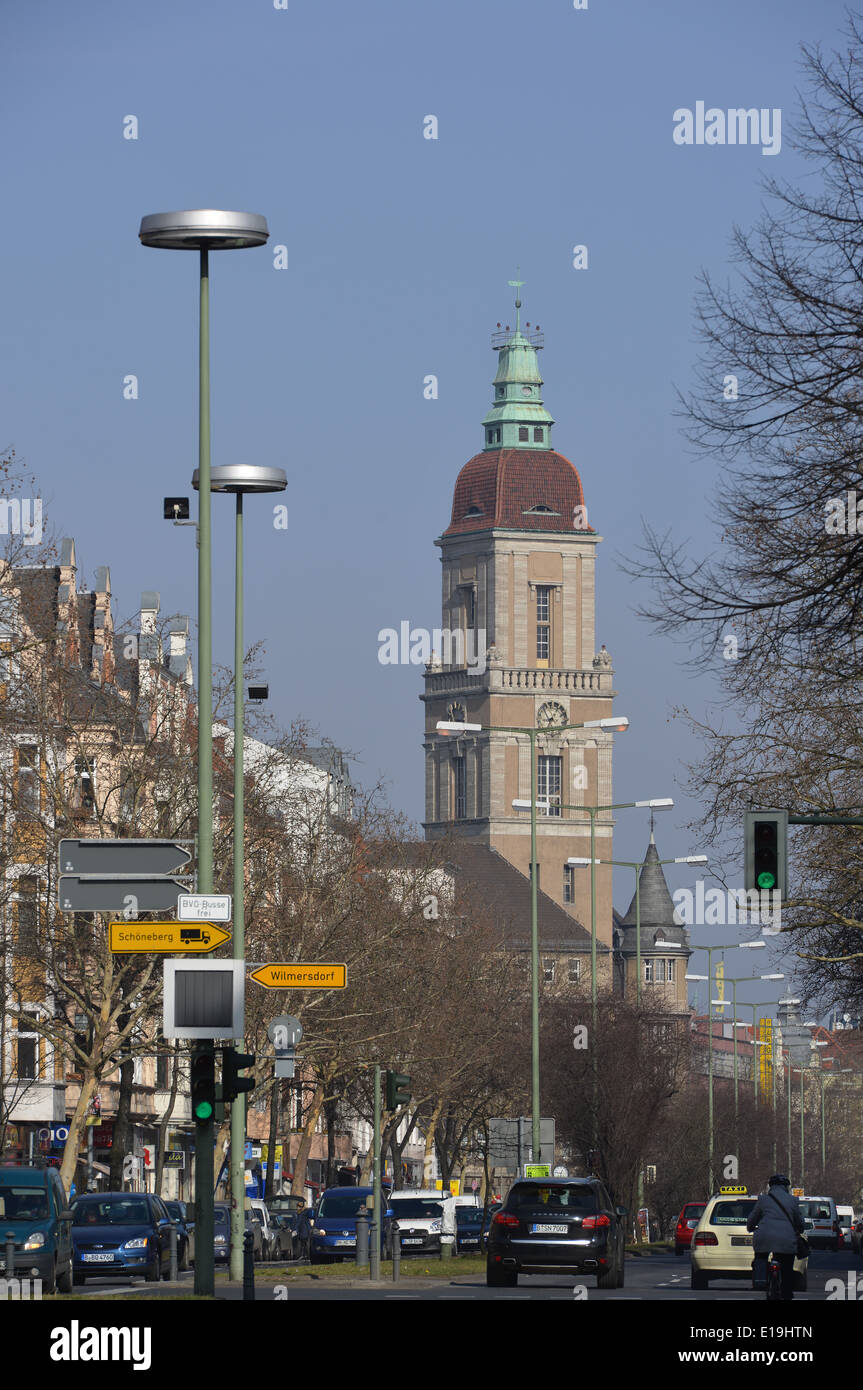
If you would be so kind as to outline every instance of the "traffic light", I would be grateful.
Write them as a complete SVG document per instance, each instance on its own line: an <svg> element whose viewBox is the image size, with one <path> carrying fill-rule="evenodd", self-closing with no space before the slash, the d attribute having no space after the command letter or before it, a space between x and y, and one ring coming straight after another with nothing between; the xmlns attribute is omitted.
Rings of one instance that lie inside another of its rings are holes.
<svg viewBox="0 0 863 1390"><path fill-rule="evenodd" d="M252 1091L256 1084L254 1077L241 1077L240 1072L254 1066L255 1056L241 1053L232 1048L225 1048L223 1052L222 1077L222 1098L225 1105L229 1104L241 1094Z"/></svg>
<svg viewBox="0 0 863 1390"><path fill-rule="evenodd" d="M409 1075L405 1075L389 1070L386 1073L385 1090L387 1111L394 1111L401 1105L407 1104L411 1100L410 1083L411 1079Z"/></svg>
<svg viewBox="0 0 863 1390"><path fill-rule="evenodd" d="M213 1119L215 1103L215 1058L212 1044L204 1043L195 1047L191 1061L191 1104L193 1117L198 1122L205 1123Z"/></svg>
<svg viewBox="0 0 863 1390"><path fill-rule="evenodd" d="M764 811L746 811L744 817L745 853L745 875L744 886L747 891L768 892L779 892L784 899L787 895L787 834L788 814L786 810L771 809Z"/></svg>

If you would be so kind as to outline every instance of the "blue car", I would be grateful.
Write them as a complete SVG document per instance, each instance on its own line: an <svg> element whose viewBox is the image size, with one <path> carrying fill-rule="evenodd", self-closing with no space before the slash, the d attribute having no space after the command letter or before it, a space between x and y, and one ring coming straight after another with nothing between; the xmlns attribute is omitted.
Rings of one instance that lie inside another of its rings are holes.
<svg viewBox="0 0 863 1390"><path fill-rule="evenodd" d="M163 1202L154 1194L107 1192L82 1195L72 1204L73 1278L75 1285L83 1284L87 1277L139 1276L151 1283L170 1276L170 1234L173 1223Z"/></svg>
<svg viewBox="0 0 863 1390"><path fill-rule="evenodd" d="M373 1196L373 1187L330 1187L321 1197L312 1219L309 1256L311 1264L356 1258L357 1216L360 1210L366 1210L367 1199ZM391 1223L384 1215L381 1247L384 1258L389 1256ZM382 1210L386 1214L386 1194L382 1194Z"/></svg>

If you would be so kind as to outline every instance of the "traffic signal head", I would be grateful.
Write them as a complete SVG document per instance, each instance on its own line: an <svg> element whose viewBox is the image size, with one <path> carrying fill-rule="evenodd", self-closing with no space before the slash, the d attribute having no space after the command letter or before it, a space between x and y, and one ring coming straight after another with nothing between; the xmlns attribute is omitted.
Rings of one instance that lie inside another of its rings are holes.
<svg viewBox="0 0 863 1390"><path fill-rule="evenodd" d="M410 1076L387 1070L386 1075L386 1109L393 1112L401 1105L407 1104L411 1098L410 1084L411 1080Z"/></svg>
<svg viewBox="0 0 863 1390"><path fill-rule="evenodd" d="M239 1075L242 1071L254 1066L255 1058L254 1054L243 1054L232 1048L225 1048L223 1052L222 1075L222 1099L227 1106L241 1094L252 1091L256 1084L254 1077L246 1077Z"/></svg>
<svg viewBox="0 0 863 1390"><path fill-rule="evenodd" d="M193 1052L191 1062L191 1105L193 1118L198 1122L204 1123L213 1119L215 1103L215 1060L213 1046L205 1043L196 1047Z"/></svg>
<svg viewBox="0 0 863 1390"><path fill-rule="evenodd" d="M744 819L745 847L745 887L747 891L768 892L780 892L784 899L787 895L787 833L788 813L784 810L768 810L764 811L746 811Z"/></svg>

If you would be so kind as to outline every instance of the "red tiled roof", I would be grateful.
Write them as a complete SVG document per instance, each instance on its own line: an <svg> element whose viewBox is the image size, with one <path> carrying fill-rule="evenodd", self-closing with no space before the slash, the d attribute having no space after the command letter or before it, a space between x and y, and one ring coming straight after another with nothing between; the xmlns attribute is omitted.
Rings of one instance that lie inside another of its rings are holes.
<svg viewBox="0 0 863 1390"><path fill-rule="evenodd" d="M455 485L451 523L444 535L449 535L501 527L533 531L573 531L574 508L584 506L584 496L579 474L571 462L554 450L498 449L478 453L462 468ZM538 506L550 507L552 514L529 511ZM468 516L470 509L479 509Z"/></svg>

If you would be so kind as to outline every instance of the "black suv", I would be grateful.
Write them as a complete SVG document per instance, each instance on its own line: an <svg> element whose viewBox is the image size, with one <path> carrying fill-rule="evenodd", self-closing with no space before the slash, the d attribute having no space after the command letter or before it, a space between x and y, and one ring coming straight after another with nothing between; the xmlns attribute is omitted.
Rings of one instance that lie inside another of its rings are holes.
<svg viewBox="0 0 863 1390"><path fill-rule="evenodd" d="M520 1274L596 1273L599 1289L620 1288L624 1282L625 1207L614 1207L604 1186L598 1178L517 1180L503 1204L492 1219L487 1240L487 1286L514 1287Z"/></svg>

